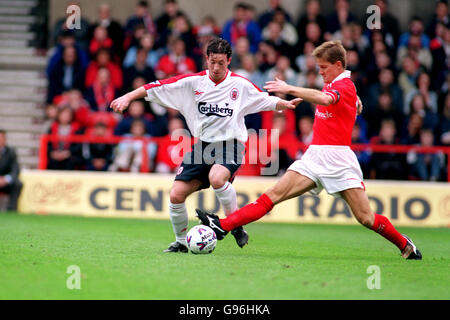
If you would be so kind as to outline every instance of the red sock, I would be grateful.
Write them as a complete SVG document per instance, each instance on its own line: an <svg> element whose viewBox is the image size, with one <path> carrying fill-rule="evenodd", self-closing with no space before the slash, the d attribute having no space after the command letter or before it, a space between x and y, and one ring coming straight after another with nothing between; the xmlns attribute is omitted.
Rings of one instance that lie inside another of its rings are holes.
<svg viewBox="0 0 450 320"><path fill-rule="evenodd" d="M372 230L378 233L388 240L393 243L402 251L405 247L407 242L406 238L401 235L395 228L391 223L387 217L374 213L375 217L373 227L372 225Z"/></svg>
<svg viewBox="0 0 450 320"><path fill-rule="evenodd" d="M220 219L220 223L223 229L227 231L230 231L238 227L249 223L257 220L264 216L267 213L272 210L274 205L271 200L267 195L264 194L254 202L247 205L229 215L224 219Z"/></svg>

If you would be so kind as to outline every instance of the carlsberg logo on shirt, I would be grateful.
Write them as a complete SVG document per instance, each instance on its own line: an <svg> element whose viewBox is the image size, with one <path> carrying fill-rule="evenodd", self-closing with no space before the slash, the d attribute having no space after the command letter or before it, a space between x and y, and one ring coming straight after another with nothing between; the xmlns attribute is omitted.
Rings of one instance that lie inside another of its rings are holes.
<svg viewBox="0 0 450 320"><path fill-rule="evenodd" d="M210 116L227 117L227 116L231 117L233 114L233 109L229 108L228 109L229 104L225 102L225 107L221 107L220 108L218 104L213 104L205 102L199 102L198 105L198 109L200 113L206 115L206 116Z"/></svg>

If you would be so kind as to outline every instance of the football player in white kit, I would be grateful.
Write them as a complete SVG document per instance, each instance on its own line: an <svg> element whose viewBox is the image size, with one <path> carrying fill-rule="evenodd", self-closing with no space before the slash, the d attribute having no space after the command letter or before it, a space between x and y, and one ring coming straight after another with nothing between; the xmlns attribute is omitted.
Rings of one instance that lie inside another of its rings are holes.
<svg viewBox="0 0 450 320"><path fill-rule="evenodd" d="M206 53L207 70L198 73L181 75L147 84L114 100L110 107L117 112L123 112L133 100L146 97L150 101L155 102L165 107L176 109L184 116L191 133L200 140L193 146L193 150L185 155L175 178L170 194L169 213L176 239L164 252L188 252L186 239L188 216L185 204L186 198L195 191L212 186L226 216L237 210L236 192L231 183L237 170L242 162L245 141L249 138L243 117L249 114L269 110L277 110L294 109L302 99L298 98L288 101L262 91L247 79L231 72L228 68L231 61L232 48L227 41L218 38L212 40L208 45ZM231 231L240 247L248 243L248 233L240 227Z"/></svg>

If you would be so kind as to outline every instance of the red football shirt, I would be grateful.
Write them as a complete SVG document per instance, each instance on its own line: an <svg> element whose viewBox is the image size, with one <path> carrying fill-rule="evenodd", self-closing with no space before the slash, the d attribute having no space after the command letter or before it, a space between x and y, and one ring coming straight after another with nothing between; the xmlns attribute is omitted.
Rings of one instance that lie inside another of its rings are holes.
<svg viewBox="0 0 450 320"><path fill-rule="evenodd" d="M356 89L350 77L350 71L344 71L330 83L326 84L321 91L329 95L333 98L332 103L328 106L317 105L315 113L315 118L313 128L313 137L311 145L342 145L349 146L351 143L351 135L357 114L357 98Z"/></svg>

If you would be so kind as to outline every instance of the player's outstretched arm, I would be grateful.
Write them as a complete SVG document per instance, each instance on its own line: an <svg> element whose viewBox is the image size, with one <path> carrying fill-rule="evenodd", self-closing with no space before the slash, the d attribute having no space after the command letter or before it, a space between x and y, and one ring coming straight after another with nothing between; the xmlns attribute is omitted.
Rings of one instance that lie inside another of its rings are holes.
<svg viewBox="0 0 450 320"><path fill-rule="evenodd" d="M325 106L327 106L332 103L333 99L328 95L318 90L314 89L305 88L289 85L285 82L277 78L273 81L267 81L264 87L268 92L275 92L285 94L287 94L298 97L308 102L315 104L319 104Z"/></svg>
<svg viewBox="0 0 450 320"><path fill-rule="evenodd" d="M111 108L116 112L121 113L127 109L129 105L132 101L137 99L141 99L147 96L146 89L145 91L144 87L140 87L112 101L110 107Z"/></svg>

